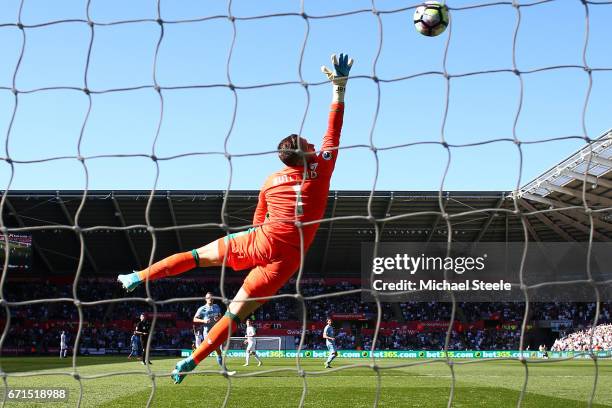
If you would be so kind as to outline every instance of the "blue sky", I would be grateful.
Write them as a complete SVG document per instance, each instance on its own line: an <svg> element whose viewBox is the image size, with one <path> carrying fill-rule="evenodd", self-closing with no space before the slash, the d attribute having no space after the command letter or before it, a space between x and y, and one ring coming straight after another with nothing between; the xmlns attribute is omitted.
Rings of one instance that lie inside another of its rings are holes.
<svg viewBox="0 0 612 408"><path fill-rule="evenodd" d="M328 84L309 87L310 105L306 113L307 95L302 87L295 84L237 91L238 101L235 123L226 145L231 155L273 150L282 137L299 130L304 118L303 135L318 144L325 129L331 93ZM76 155L78 137L87 109L87 97L80 91L58 90L20 94L17 112L7 145L13 160L30 160ZM511 72L452 78L445 136L447 143L462 144L511 137L521 85ZM223 87L163 91L164 113L155 153L159 158L195 152L222 152L234 109L233 92ZM288 16L236 22L236 41L229 69L232 83L243 86L299 80L299 56L307 26L302 17ZM184 86L227 83L226 68L233 32L229 19L215 19L204 22L165 24L156 73L160 86ZM115 154L151 154L160 112L160 100L153 88L95 95L80 149L84 156ZM574 67L523 75L524 99L516 130L518 139L526 141L582 134L582 112L588 84L588 74ZM381 84L380 107L372 142L378 147L439 140L446 95L446 81L439 74ZM516 62L521 71L557 65L581 65L585 31L585 9L580 1L562 0L521 8L521 23L517 39ZM154 53L161 27L152 22L96 27L88 76L89 89L100 90L153 84ZM15 80L19 91L56 86L82 87L90 32L86 23L64 23L38 28L27 28L25 52ZM446 70L452 74L512 67L512 42L517 13L510 5L451 11L452 30ZM356 59L352 74L371 76L379 42L379 21L371 12L329 19L312 19L301 70L305 82L323 82L319 67L328 63L331 52L347 52ZM448 32L434 39L417 34L411 22L413 9L382 16L383 44L376 68L377 77L389 79L430 71L441 71ZM444 187L448 190L511 190L517 183L519 160L517 146L507 141L472 147L453 148L450 169ZM378 190L438 190L447 159L445 148L431 144L379 151ZM161 161L157 189L226 189L230 172L227 159L221 155L201 155ZM90 189L151 189L154 183L156 167L149 158L108 158L87 160ZM348 85L342 146L369 144L377 103L377 86L371 79L355 78ZM68 159L35 164L16 164L12 189L82 189L85 185L84 169L76 159ZM331 185L334 190L371 189L376 168L374 155L367 147L342 150ZM587 63L593 68L612 68L609 23L612 19L612 5L591 5ZM612 71L593 72L593 86L586 114L587 135L595 138L612 126L612 101L608 95L612 85ZM523 146L523 185L585 144L579 139ZM85 19L85 0L24 0L21 22L28 25L60 19ZM90 15L95 22L156 18L155 0L91 0ZM232 189L258 189L268 174L283 166L273 154L232 158ZM226 1L160 1L163 20L180 20L227 14ZM0 87L10 88L22 44L21 30L13 26L0 27ZM232 1L232 14L241 17L300 11L300 1L239 1ZM371 1L304 1L305 13L315 16L372 8ZM15 99L9 89L0 89L0 137L4 146ZM0 12L0 23L16 23L20 1L4 0ZM378 10L392 10L416 4L403 1L375 1ZM4 161L0 165L0 187L6 188L10 168ZM448 1L450 8L484 3Z"/></svg>

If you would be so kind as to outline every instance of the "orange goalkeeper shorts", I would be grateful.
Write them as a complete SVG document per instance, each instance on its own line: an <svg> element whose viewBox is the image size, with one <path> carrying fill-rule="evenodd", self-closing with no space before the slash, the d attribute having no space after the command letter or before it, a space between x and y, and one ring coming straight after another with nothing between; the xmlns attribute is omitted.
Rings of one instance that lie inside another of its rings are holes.
<svg viewBox="0 0 612 408"><path fill-rule="evenodd" d="M219 256L222 260L227 250L226 265L237 271L251 269L242 286L251 297L265 297L274 295L295 273L299 269L300 261L300 249L280 241L271 239L258 228L250 228L249 230L238 232L217 240L218 244Z"/></svg>

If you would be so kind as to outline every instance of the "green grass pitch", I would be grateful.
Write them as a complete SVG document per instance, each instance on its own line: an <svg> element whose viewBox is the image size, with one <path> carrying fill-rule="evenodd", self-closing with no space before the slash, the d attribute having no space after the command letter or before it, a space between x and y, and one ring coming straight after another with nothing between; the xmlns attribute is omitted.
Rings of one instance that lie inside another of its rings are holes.
<svg viewBox="0 0 612 408"><path fill-rule="evenodd" d="M227 379L217 374L204 374L190 375L179 385L173 385L168 375L178 358L164 359L157 358L151 367L157 377L153 407L220 407L231 384L228 407L263 408L298 406L303 387L303 379L296 375L294 359L264 359L263 367L242 367L243 360L235 358L228 361L228 369L237 371L237 376ZM525 378L525 368L517 361L458 360L454 366L456 381L454 407L515 407ZM145 405L151 392L151 381L139 361L129 361L124 357L78 357L79 374L87 376L123 371L135 372L128 375L124 374L83 380L84 395L81 407L137 407ZM528 365L529 377L527 392L522 407L586 407L594 381L594 364L590 360L556 362L549 360ZM410 367L382 369L379 407L446 407L451 383L450 369L442 360ZM352 368L335 371L323 370L323 360L305 359L301 362L306 372L307 393L305 407L372 407L378 382L371 368ZM43 406L76 406L79 388L76 379L65 375L39 375L32 377L8 377L8 387L67 387L70 391L69 403L47 403ZM31 372L50 373L70 370L71 360L47 357L5 358L1 360L5 372ZM612 406L612 361L600 361L597 391L594 407ZM338 368L351 364L367 364L369 360L336 359L334 367ZM7 407L41 407L42 403L10 402ZM213 370L217 367L213 358L200 365L197 370ZM379 360L381 367L417 360ZM266 370L282 368L287 371L265 373ZM242 378L238 375L262 373Z"/></svg>

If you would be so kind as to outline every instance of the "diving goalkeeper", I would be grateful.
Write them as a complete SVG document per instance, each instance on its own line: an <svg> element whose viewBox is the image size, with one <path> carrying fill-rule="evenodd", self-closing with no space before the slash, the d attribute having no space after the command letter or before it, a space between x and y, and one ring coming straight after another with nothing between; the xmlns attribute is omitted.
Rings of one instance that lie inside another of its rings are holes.
<svg viewBox="0 0 612 408"><path fill-rule="evenodd" d="M353 60L341 53L338 57L334 54L332 60L334 72L323 65L322 70L333 86L333 96L327 128L319 153L305 138L292 134L282 139L278 145L278 156L286 167L268 177L261 190L253 221L254 227L242 232L234 233L192 251L176 254L157 262L144 270L125 275L119 275L118 280L126 290L131 291L146 280L154 280L180 274L199 266L204 267L221 266L226 258L226 265L235 270L251 269L224 316L210 329L204 342L188 357L178 362L171 376L176 385L205 358L213 351L219 348L236 329L239 323L263 304L266 300L251 298L263 298L273 296L295 274L300 264L300 232L296 223L304 223L318 220L323 217L327 203L330 181L335 165L343 120L345 88ZM318 222L301 227L304 253L309 249L318 228Z"/></svg>

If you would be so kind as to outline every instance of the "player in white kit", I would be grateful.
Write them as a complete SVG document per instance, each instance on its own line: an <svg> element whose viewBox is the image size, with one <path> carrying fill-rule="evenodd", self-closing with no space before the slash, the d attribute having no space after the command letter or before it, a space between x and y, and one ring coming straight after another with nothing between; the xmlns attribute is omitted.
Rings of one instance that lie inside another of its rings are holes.
<svg viewBox="0 0 612 408"><path fill-rule="evenodd" d="M66 332L62 330L60 337L60 358L66 358L67 354L68 347L67 344L67 339Z"/></svg>
<svg viewBox="0 0 612 408"><path fill-rule="evenodd" d="M256 330L252 324L250 319L246 319L246 326L245 344L247 344L246 353L246 363L242 366L248 366L250 357L252 354L258 362L258 366L262 366L262 362L257 355L256 350L256 338L255 340Z"/></svg>

